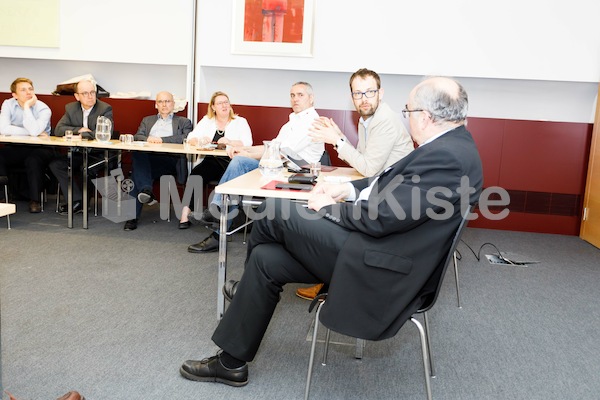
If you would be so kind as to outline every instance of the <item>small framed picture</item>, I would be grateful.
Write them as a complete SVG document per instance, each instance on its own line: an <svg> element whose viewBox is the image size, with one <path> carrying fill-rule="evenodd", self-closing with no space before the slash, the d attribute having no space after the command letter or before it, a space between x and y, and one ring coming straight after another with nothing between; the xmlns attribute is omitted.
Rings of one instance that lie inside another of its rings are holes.
<svg viewBox="0 0 600 400"><path fill-rule="evenodd" d="M237 54L288 56L312 57L312 49L314 0L234 0L232 44L232 53Z"/></svg>

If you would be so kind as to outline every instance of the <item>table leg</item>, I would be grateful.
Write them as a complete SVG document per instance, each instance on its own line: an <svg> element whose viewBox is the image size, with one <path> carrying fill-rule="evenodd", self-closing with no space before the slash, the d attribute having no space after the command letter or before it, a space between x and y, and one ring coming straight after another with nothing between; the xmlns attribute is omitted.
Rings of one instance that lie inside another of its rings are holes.
<svg viewBox="0 0 600 400"><path fill-rule="evenodd" d="M82 201L83 207L83 228L88 230L88 149L82 149L83 153L83 181L82 185L83 185L82 189L83 197Z"/></svg>
<svg viewBox="0 0 600 400"><path fill-rule="evenodd" d="M68 220L68 228L73 228L73 169L73 147L69 147L68 152L68 182L69 180L67 198Z"/></svg>
<svg viewBox="0 0 600 400"><path fill-rule="evenodd" d="M222 202L220 220L219 250L218 263L217 301L217 319L219 320L223 317L225 305L225 299L222 290L226 280L227 236L227 219L229 203L230 200L229 195L225 194L222 197Z"/></svg>

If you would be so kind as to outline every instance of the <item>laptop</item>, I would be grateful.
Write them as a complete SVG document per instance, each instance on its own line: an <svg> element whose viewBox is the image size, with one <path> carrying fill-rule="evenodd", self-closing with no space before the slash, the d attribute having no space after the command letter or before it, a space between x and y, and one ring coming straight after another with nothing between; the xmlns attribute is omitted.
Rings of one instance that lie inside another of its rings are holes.
<svg viewBox="0 0 600 400"><path fill-rule="evenodd" d="M288 147L280 149L281 156L286 160L287 168L291 169L295 171L302 171L305 166L309 165L309 163L303 159L296 153Z"/></svg>

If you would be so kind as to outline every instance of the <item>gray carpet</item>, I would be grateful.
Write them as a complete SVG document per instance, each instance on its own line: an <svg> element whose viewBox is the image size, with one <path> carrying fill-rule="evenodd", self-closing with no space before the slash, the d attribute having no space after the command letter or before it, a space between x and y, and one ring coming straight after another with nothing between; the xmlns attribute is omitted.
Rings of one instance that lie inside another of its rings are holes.
<svg viewBox="0 0 600 400"><path fill-rule="evenodd" d="M187 253L186 248L209 234L205 228L177 230L177 221L160 221L157 206L145 209L138 230L131 232L101 217L90 217L89 230L81 230L81 215L75 216L75 229L66 229L66 218L51 210L35 215L26 212L26 203L18 203L19 212L12 217L13 230L7 231L4 218L0 219L1 264L0 274L3 388L23 399L53 399L74 388L89 400L120 399L302 399L310 344L307 339L313 316L307 312L308 302L293 296L298 285L287 286L256 360L250 366L250 383L242 388L188 381L179 376L179 366L186 358L201 359L217 350L209 338L216 325L217 253L201 255ZM596 399L600 397L600 339L600 311L596 298L600 281L600 250L575 237L467 228L463 240L477 252L482 244L490 241L501 250L516 253L541 262L527 267L490 265L484 258L479 262L465 245L461 244L460 280L463 309L457 309L454 278L449 274L430 317L434 358L438 375L432 382L434 399ZM394 339L367 343L363 361L353 359L353 345L332 345L327 366L316 365L312 392L313 399L424 399L425 395L418 337L413 324L407 324ZM229 278L240 278L246 248L238 234L229 245ZM352 343L351 339L336 335L335 341ZM485 246L481 255L496 252L491 246Z"/></svg>

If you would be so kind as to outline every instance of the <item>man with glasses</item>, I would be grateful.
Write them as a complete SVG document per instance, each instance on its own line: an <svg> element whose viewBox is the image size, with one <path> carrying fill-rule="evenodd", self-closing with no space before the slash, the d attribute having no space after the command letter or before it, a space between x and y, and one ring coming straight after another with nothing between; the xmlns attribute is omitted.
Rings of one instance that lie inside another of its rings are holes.
<svg viewBox="0 0 600 400"><path fill-rule="evenodd" d="M51 110L46 104L38 100L35 94L32 81L27 78L16 78L10 86L12 97L3 102L0 113L0 134L15 136L48 137L51 131L50 121L51 117ZM44 184L44 173L48 164L55 155L52 149L27 145L8 145L0 149L0 176L8 176L8 167L19 165L25 167L27 176L29 204L29 212L38 214L41 210L41 194Z"/></svg>
<svg viewBox="0 0 600 400"><path fill-rule="evenodd" d="M55 136L62 137L67 130L72 131L74 135L80 135L85 139L95 139L94 135L98 116L104 116L113 122L113 117L112 106L104 102L97 99L97 86L95 81L89 79L85 79L74 84L74 96L77 101L70 103L65 106L65 113L58 122L55 131ZM50 162L50 168L59 182L62 193L68 193L68 161L66 157L63 157ZM74 179L73 188L73 213L79 213L83 211L82 194L80 186ZM74 171L80 171L83 164L83 159L81 153L73 153L73 163ZM58 210L62 214L68 214L68 204L61 204ZM93 151L89 153L92 159L103 157L100 151ZM112 127L114 130L114 123Z"/></svg>
<svg viewBox="0 0 600 400"><path fill-rule="evenodd" d="M152 190L152 186L155 179L159 179L162 175L174 175L177 181L183 184L187 178L187 161L185 155L175 155L159 153L141 152L132 152L132 178L134 185L131 195L136 198L136 218L126 221L124 230L131 231L137 228L138 220L141 214L143 204L153 205L157 202ZM181 143L193 129L192 122L187 118L180 116L174 115L175 102L172 94L165 91L157 93L155 106L158 111L155 115L148 116L143 118L135 136L135 141L146 141L150 143Z"/></svg>
<svg viewBox="0 0 600 400"><path fill-rule="evenodd" d="M394 112L387 104L383 102L384 90L381 86L380 76L374 71L363 68L353 73L349 80L351 97L355 107L360 116L358 127L358 140L356 148L350 143L332 118L322 117L314 123L310 134L314 141L320 141L333 145L337 152L339 157L364 176L369 177L376 175L408 154L414 149L413 141L404 126L398 113ZM298 288L295 294L301 298L311 301L320 292L324 284L318 284L307 288Z"/></svg>
<svg viewBox="0 0 600 400"><path fill-rule="evenodd" d="M393 336L422 304L427 295L417 296L436 272L448 253L451 241L468 206L478 201L483 182L482 164L475 142L465 127L469 97L461 84L452 79L434 76L423 81L410 92L407 111L411 135L419 147L377 176L341 184L321 183L314 188L307 207L281 199L263 203L257 211L265 218L255 220L249 241L243 275L240 281L226 284L223 291L231 301L211 339L222 350L204 360L186 360L179 370L182 376L193 381L216 382L232 386L245 386L248 382L248 363L254 359L277 306L284 285L295 282L312 283L317 281L331 283L326 302L320 312L320 322L328 328L345 335L371 340L382 340Z"/></svg>

